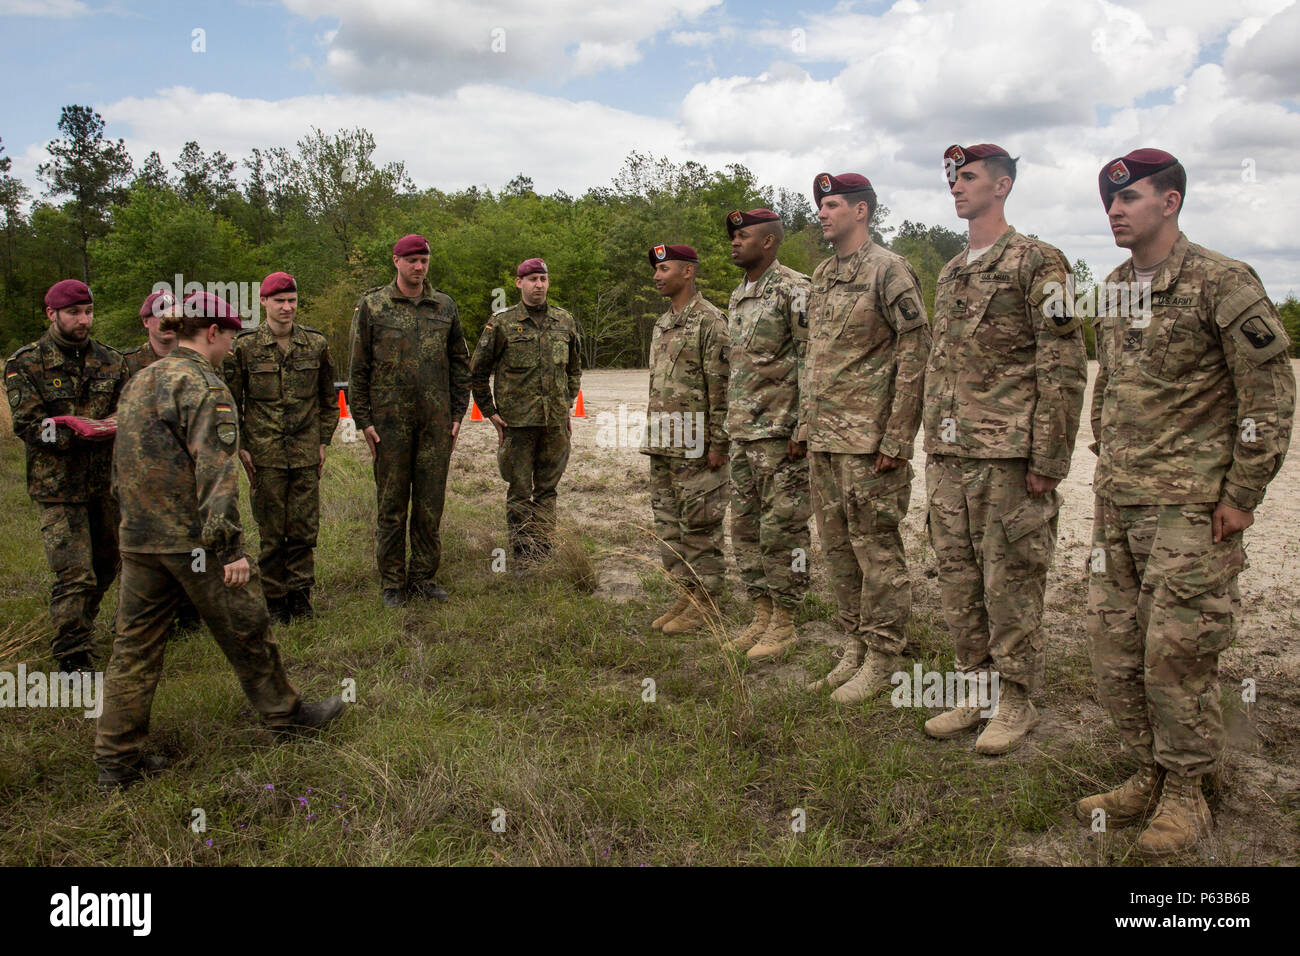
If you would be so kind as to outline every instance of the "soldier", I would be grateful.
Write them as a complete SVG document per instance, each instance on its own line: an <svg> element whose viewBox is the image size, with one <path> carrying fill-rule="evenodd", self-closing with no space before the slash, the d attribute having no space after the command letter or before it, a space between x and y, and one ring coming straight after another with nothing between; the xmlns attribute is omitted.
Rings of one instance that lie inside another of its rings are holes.
<svg viewBox="0 0 1300 956"><path fill-rule="evenodd" d="M556 526L556 488L567 464L570 448L571 424L569 408L576 399L581 380L580 343L576 322L566 310L547 302L549 274L544 260L532 257L517 265L515 285L521 292L521 302L491 317L484 327L470 365L474 398L484 416L493 422L498 434L498 465L501 476L508 483L506 516L509 542L516 567L550 553Z"/></svg>
<svg viewBox="0 0 1300 956"><path fill-rule="evenodd" d="M731 241L731 258L746 273L729 300L730 367L727 428L732 443L731 466L732 539L741 578L756 609L749 627L726 647L745 652L750 659L770 658L795 643L794 613L808 587L807 560L811 508L806 448L793 441L798 425L799 385L807 339L808 277L781 264L776 257L784 235L780 218L769 209L731 212L723 219Z"/></svg>
<svg viewBox="0 0 1300 956"><path fill-rule="evenodd" d="M155 361L169 354L175 347L176 337L174 332L163 332L158 329L159 320L175 308L176 302L172 293L165 291L154 291L147 296L138 313L147 336L145 342L138 346L123 351L128 376L132 376Z"/></svg>
<svg viewBox="0 0 1300 956"><path fill-rule="evenodd" d="M724 578L723 527L728 495L728 435L726 429L729 364L726 316L697 291L695 281L699 255L688 245L656 245L648 255L657 291L670 301L670 309L655 323L650 350L650 378L645 453L651 456L651 496L656 532L665 569L682 590L673 607L651 623L666 634L687 633L717 619Z"/></svg>
<svg viewBox="0 0 1300 956"><path fill-rule="evenodd" d="M159 320L178 305L171 292L163 290L149 293L138 312L147 336L145 343L122 352L128 378L171 352L176 344L176 334L174 330L164 332L159 329ZM177 632L185 632L198 627L201 621L197 610L188 598L183 597L175 618L175 628Z"/></svg>
<svg viewBox="0 0 1300 956"><path fill-rule="evenodd" d="M1131 251L1131 258L1110 273L1102 289L1131 290L1137 282L1149 299L1147 309L1098 309L1095 325L1099 369L1090 410L1097 461L1088 643L1100 697L1140 768L1117 790L1079 800L1075 813L1087 823L1101 810L1109 827L1141 821L1154 805L1154 816L1136 844L1140 853L1159 858L1191 847L1212 828L1211 815L1202 795L1201 778L1213 769L1226 743L1220 705L1219 654L1231 642L1238 573L1247 565L1242 538L1288 450L1295 404L1295 383L1286 331L1253 268L1190 242L1178 226L1187 183L1184 166L1162 149L1138 149L1103 166L1098 182L1116 245Z"/></svg>
<svg viewBox="0 0 1300 956"><path fill-rule="evenodd" d="M309 596L314 583L314 553L319 527L319 479L339 415L334 370L324 334L294 321L298 303L296 283L292 275L276 271L262 281L258 295L267 321L240 334L224 367L241 425L240 459L251 483L251 505L260 530L259 564L269 612L274 620L286 623L296 618L315 615Z"/></svg>
<svg viewBox="0 0 1300 956"><path fill-rule="evenodd" d="M113 483L121 506L123 571L114 648L105 679L103 712L98 722L95 746L99 788L106 790L128 787L144 774L165 768L167 761L158 755L141 756L155 691L163 666L167 630L182 593L192 600L235 671L250 702L276 731L321 727L342 713L343 703L338 696L319 703L303 703L286 676L274 638L257 573L243 553L238 500L238 422L231 395L216 368L228 352L241 325L239 316L225 301L209 293L193 293L183 304L183 314L163 317L159 326L179 333L174 352L138 373L120 408L120 438L113 461Z"/></svg>
<svg viewBox="0 0 1300 956"><path fill-rule="evenodd" d="M454 300L428 283L429 245L422 235L406 235L395 244L392 256L397 276L391 284L366 290L353 313L350 391L354 421L371 450L377 486L378 512L376 555L385 607L401 607L409 594L446 601L449 594L434 582L440 559L439 527L444 503L448 463L470 396L469 356ZM410 569L406 563L408 504L410 509Z"/></svg>
<svg viewBox="0 0 1300 956"><path fill-rule="evenodd" d="M1071 282L1070 267L1059 249L1022 235L1007 224L1003 210L1016 174L1016 161L999 145L951 146L943 155L957 216L969 222L969 246L943 268L936 290L934 344L926 375L925 418L930 539L938 562L940 595L959 671L997 687L998 709L975 743L979 754L1002 754L1017 748L1039 719L1031 699L1043 677L1045 638L1041 626L1046 577L1054 553L1060 497L1055 488L1069 470L1086 381L1086 356L1081 328L1071 309L1048 308L1048 297ZM958 736L981 722L979 702L960 705L925 722L925 732L936 739Z"/></svg>
<svg viewBox="0 0 1300 956"><path fill-rule="evenodd" d="M28 494L41 508L41 535L53 580L49 612L53 628L52 650L61 671L93 670L93 630L99 604L118 572L118 510L110 489L110 472L115 425L112 420L126 376L121 353L90 338L94 301L89 287L72 278L55 283L45 294L45 311L51 327L38 341L20 348L6 361L5 380L14 433L25 443Z"/></svg>
<svg viewBox="0 0 1300 956"><path fill-rule="evenodd" d="M906 259L872 242L869 225L878 203L869 179L853 172L835 176L824 172L814 178L813 195L824 236L836 250L815 269L808 313L809 335L799 439L811 452L810 476L814 514L836 597L839 625L848 638L842 657L825 677L808 685L809 690L835 689L831 698L843 704L869 699L889 686L898 655L905 649L904 627L911 610L910 581L899 526L907 511L911 493L913 441L920 423L923 380L930 335L919 281Z"/></svg>

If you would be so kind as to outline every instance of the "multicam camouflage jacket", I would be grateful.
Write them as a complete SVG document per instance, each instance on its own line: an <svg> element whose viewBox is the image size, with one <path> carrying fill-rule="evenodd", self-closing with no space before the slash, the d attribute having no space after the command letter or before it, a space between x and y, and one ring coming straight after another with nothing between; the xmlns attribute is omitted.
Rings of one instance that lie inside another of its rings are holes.
<svg viewBox="0 0 1300 956"><path fill-rule="evenodd" d="M907 260L869 240L849 257L829 256L814 271L808 315L809 341L802 394L800 440L806 440L811 451L862 454L880 453L895 458L911 459L921 413L921 396L930 337L919 281Z"/></svg>
<svg viewBox="0 0 1300 956"><path fill-rule="evenodd" d="M121 353L92 339L74 350L57 344L49 331L39 340L16 351L6 362L5 380L14 433L25 443L28 494L38 502L82 503L109 494L113 441L92 441L79 438L71 429L46 421L52 417L70 415L101 421L114 415L127 376Z"/></svg>
<svg viewBox="0 0 1300 956"><path fill-rule="evenodd" d="M925 453L974 458L1027 458L1031 472L1058 480L1068 474L1086 386L1086 356L1081 327L1072 307L1061 307L1064 290L1072 288L1070 267L1058 249L1008 228L986 253L968 264L966 249L944 266L936 286L934 342L925 378Z"/></svg>
<svg viewBox="0 0 1300 956"><path fill-rule="evenodd" d="M239 334L223 369L241 424L241 447L250 453L255 467L290 468L316 467L320 445L329 445L338 422L338 405L333 366L325 337L318 331L294 322L287 352L278 346L269 324L265 322Z"/></svg>
<svg viewBox="0 0 1300 956"><path fill-rule="evenodd" d="M576 322L571 314L562 308L546 302L541 321L521 302L492 316L484 327L470 363L474 399L485 418L498 413L510 427L567 424L570 407L576 399L581 381L580 341Z"/></svg>
<svg viewBox="0 0 1300 956"><path fill-rule="evenodd" d="M455 302L426 281L420 294L413 299L401 294L395 282L365 291L355 308L352 323L348 402L358 431L374 425L381 430L385 421L400 421L449 427L462 419L470 401L469 356Z"/></svg>
<svg viewBox="0 0 1300 956"><path fill-rule="evenodd" d="M121 510L120 547L123 552L158 554L188 553L199 547L224 565L242 557L242 535L239 511L238 422L233 400L223 379L203 355L180 345L172 353L145 368L133 378L118 409L118 431L113 459L113 483Z"/></svg>
<svg viewBox="0 0 1300 956"><path fill-rule="evenodd" d="M1095 492L1119 505L1223 502L1243 510L1253 510L1263 499L1267 485L1280 469L1291 439L1296 387L1289 351L1290 342L1274 307L1252 267L1192 243L1182 233L1151 283L1150 314L1100 315L1095 319L1099 368L1090 411L1098 460L1094 482ZM1131 258L1108 275L1106 284L1136 282Z"/></svg>
<svg viewBox="0 0 1300 956"><path fill-rule="evenodd" d="M730 372L728 394L728 430L730 438L737 441L789 437L798 429L799 391L808 337L808 303L811 286L808 277L774 261L748 293L744 278L732 294L729 303Z"/></svg>
<svg viewBox="0 0 1300 956"><path fill-rule="evenodd" d="M685 458L696 454L690 443L695 442L701 455L728 452L727 407L729 368L729 339L726 316L698 292L679 312L667 311L657 320L652 334L648 410L649 421L642 453ZM676 430L678 422L687 422L684 442L682 432Z"/></svg>

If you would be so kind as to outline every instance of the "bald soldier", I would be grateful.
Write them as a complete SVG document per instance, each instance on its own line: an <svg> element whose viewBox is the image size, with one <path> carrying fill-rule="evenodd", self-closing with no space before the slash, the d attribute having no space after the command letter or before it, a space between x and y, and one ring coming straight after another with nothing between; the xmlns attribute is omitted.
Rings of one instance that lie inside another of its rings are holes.
<svg viewBox="0 0 1300 956"><path fill-rule="evenodd" d="M937 558L940 597L960 672L984 679L990 692L996 674L998 709L976 740L977 753L1001 755L1018 747L1039 719L1031 699L1040 686L1044 671L1046 638L1041 627L1046 578L1054 553L1060 497L1055 488L1069 471L1086 382L1086 357L1082 332L1072 309L1051 310L1049 297L1072 281L1069 263L1056 247L1020 234L1006 222L1004 207L1016 175L1016 162L1001 146L981 144L945 150L944 163L957 217L968 221L969 243L940 273L935 300L934 342L926 377L925 418L930 539ZM928 719L924 732L939 739L960 736L980 724L983 707L974 701Z"/></svg>
<svg viewBox="0 0 1300 956"><path fill-rule="evenodd" d="M1190 242L1178 227L1187 187L1187 173L1174 155L1149 147L1108 162L1100 171L1099 187L1116 245L1132 253L1104 282L1106 308L1096 317L1098 372L1090 410L1097 461L1089 599L1089 646L1100 698L1138 762L1138 770L1115 790L1080 800L1075 811L1082 822L1121 826L1152 818L1136 844L1140 854L1159 858L1191 848L1212 829L1211 814L1202 794L1202 778L1216 766L1226 742L1220 706L1219 657L1232 639L1238 573L1247 565L1242 538L1288 450L1295 405L1295 385L1287 333L1252 267ZM1129 292L1137 284L1141 297L1114 296L1129 308L1110 308L1110 290Z"/></svg>
<svg viewBox="0 0 1300 956"><path fill-rule="evenodd" d="M6 362L5 381L14 432L25 444L28 495L41 507L41 536L53 580L49 610L53 630L52 649L61 671L93 670L94 623L101 600L119 571L118 508L110 489L110 473L116 424L113 418L127 376L121 353L89 337L94 317L92 290L79 280L67 279L51 285L44 298L49 330L38 341L18 349Z"/></svg>
<svg viewBox="0 0 1300 956"><path fill-rule="evenodd" d="M446 601L449 594L434 580L442 559L439 530L444 504L449 461L470 397L469 355L454 299L433 287L427 278L430 247L423 236L409 234L393 245L394 282L365 291L354 310L351 337L350 401L357 430L363 433L374 462L378 505L376 557L385 607L401 607L409 596ZM406 553L409 508L410 564Z"/></svg>
<svg viewBox="0 0 1300 956"><path fill-rule="evenodd" d="M578 394L581 376L580 341L576 322L570 313L548 301L549 272L542 258L530 258L517 265L515 285L521 292L521 302L492 316L484 327L470 365L473 393L482 414L494 424L498 435L498 467L508 486L506 511L508 536L516 572L525 564L550 553L556 528L556 490L568 461L572 426L568 411Z"/></svg>
<svg viewBox="0 0 1300 956"><path fill-rule="evenodd" d="M801 435L812 455L810 474L813 510L835 593L839 626L847 638L842 658L824 678L807 686L811 691L835 688L831 698L843 704L869 699L888 687L906 642L903 630L912 610L910 580L899 526L911 500L913 442L921 421L921 396L930 335L919 281L906 259L872 242L869 226L878 201L870 181L860 174L821 174L814 178L813 195L824 236L836 250L815 269L808 312L809 341L800 417Z"/></svg>
<svg viewBox="0 0 1300 956"><path fill-rule="evenodd" d="M680 590L677 601L651 625L669 635L690 632L717 621L724 580L723 528L728 496L727 394L729 369L729 340L726 316L702 296L695 284L699 256L691 246L662 244L652 247L648 255L656 288L671 305L655 324L650 349L650 374L645 453L651 456L651 501L663 565Z"/></svg>
<svg viewBox="0 0 1300 956"><path fill-rule="evenodd" d="M811 509L806 448L793 441L798 425L800 376L807 339L808 277L781 264L776 257L785 234L779 217L769 209L734 210L724 218L733 260L745 273L731 297L729 307L730 368L728 394L728 431L731 442L732 540L742 580L755 611L748 629L726 645L756 660L774 657L797 641L793 615L808 587L807 555L810 545L809 521Z"/></svg>

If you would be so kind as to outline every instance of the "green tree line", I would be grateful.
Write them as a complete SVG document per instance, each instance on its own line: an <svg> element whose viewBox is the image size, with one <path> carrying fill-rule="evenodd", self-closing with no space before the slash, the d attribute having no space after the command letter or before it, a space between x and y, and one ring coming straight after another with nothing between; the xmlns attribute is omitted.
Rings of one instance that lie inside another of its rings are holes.
<svg viewBox="0 0 1300 956"><path fill-rule="evenodd" d="M257 148L241 163L191 140L170 165L154 151L137 167L121 139L108 139L103 118L87 106L66 106L61 113L58 137L47 145L49 160L38 167L39 193L13 175L0 141L0 208L4 233L0 251L0 348L6 354L40 336L46 327L42 299L50 284L73 275L91 283L96 295L96 336L122 349L143 339L136 311L157 282L250 283L277 269L295 274L300 290L300 320L325 332L343 371L352 309L362 290L392 281L391 246L398 236L418 231L431 241L431 279L458 302L466 335L472 344L494 307L515 299L513 268L520 260L540 254L552 269L552 299L572 311L582 324L584 363L589 367L646 365L651 328L665 306L649 279L647 248L661 242L688 242L700 253L699 285L707 298L724 307L740 275L731 260L723 219L728 210L766 206L780 213L788 232L780 260L807 274L829 253L807 196L761 184L745 166L732 163L719 171L632 151L611 183L575 197L562 192L540 195L523 173L496 192L474 188L453 192L416 188L401 162L377 164L374 135L364 129L313 131L294 145ZM964 233L905 220L897 231L884 227L890 211L882 204L872 221L873 237L908 258L918 274L931 313L938 272L965 244ZM1279 306L1293 341L1300 344L1300 303L1293 296ZM1074 263L1081 290L1093 281L1086 262Z"/></svg>

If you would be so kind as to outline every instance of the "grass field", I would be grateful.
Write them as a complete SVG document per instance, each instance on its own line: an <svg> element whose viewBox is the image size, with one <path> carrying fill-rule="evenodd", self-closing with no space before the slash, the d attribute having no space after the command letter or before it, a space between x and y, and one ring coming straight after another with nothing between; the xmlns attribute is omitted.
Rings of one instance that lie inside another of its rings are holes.
<svg viewBox="0 0 1300 956"><path fill-rule="evenodd" d="M929 742L920 730L930 711L875 704L844 708L799 688L834 662L829 591L819 586L800 612L806 641L781 665L757 665L720 653L722 634L670 639L647 624L673 596L656 566L645 520L594 520L570 501L644 500L644 465L634 454L595 474L576 470L561 488L567 547L554 562L523 581L489 572L492 548L504 546L503 489L491 457L490 427L476 426L457 449L443 526L445 605L417 602L397 612L382 609L373 565L374 483L358 446L335 446L326 469L315 620L276 630L291 678L308 699L339 693L343 679L354 678L359 702L322 736L282 745L256 721L217 645L204 633L173 642L153 711L151 747L176 759L174 769L123 794L103 796L94 787L93 722L69 711L0 709L0 865L346 864L1131 864L1134 831L1093 834L1072 820L1073 800L1128 775L1116 736L1092 699L1091 678L1080 642L1065 643L1050 656L1044 725L1020 752L994 761L974 754L973 739ZM25 496L21 448L5 426L0 449L0 667L52 667L45 607L50 579L39 544L37 509ZM1212 841L1180 863L1297 863L1297 809L1279 792L1271 816L1226 812ZM952 656L935 605L922 586L910 631L917 659L928 669L949 670ZM593 567L631 580L619 601L591 588ZM98 620L101 662L111 644L112 591ZM728 605L729 630L744 625L745 607ZM1284 762L1296 754L1289 737L1270 759ZM194 811L203 810L207 830L193 830Z"/></svg>

